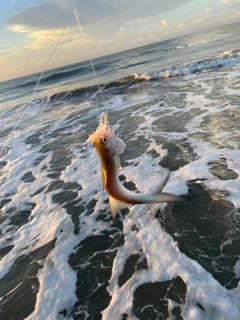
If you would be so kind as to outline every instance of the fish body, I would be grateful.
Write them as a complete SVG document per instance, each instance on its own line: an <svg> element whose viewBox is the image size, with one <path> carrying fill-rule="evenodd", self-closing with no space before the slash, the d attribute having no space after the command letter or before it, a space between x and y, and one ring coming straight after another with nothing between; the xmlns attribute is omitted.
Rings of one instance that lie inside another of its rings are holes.
<svg viewBox="0 0 240 320"><path fill-rule="evenodd" d="M182 201L183 199L175 195L168 193L163 193L161 192L168 180L169 174L167 176L164 180L153 192L144 194L133 192L125 188L118 179L118 170L120 166L119 155L125 150L125 144L122 139L117 136L113 131L109 130L108 126L102 125L100 124L96 131L89 137L88 141L90 141L96 150L100 159L101 173L103 185L109 196L109 201L112 217L115 218L116 213L129 205L144 204L150 204L162 202Z"/></svg>

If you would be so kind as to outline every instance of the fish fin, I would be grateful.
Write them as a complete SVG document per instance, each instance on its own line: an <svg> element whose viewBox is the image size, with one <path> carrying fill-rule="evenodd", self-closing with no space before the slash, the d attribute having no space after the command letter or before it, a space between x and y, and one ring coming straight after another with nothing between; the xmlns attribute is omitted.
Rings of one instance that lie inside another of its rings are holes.
<svg viewBox="0 0 240 320"><path fill-rule="evenodd" d="M105 170L102 170L101 173L102 180L103 186L103 188L106 186L107 174Z"/></svg>
<svg viewBox="0 0 240 320"><path fill-rule="evenodd" d="M118 170L119 170L123 169L121 167L120 159L119 155L115 156L117 157L118 166Z"/></svg>
<svg viewBox="0 0 240 320"><path fill-rule="evenodd" d="M169 178L170 174L170 171L165 178L161 183L152 193L152 195L156 195L160 193L161 193L162 190L166 184Z"/></svg>
<svg viewBox="0 0 240 320"><path fill-rule="evenodd" d="M128 207L128 204L123 202L121 202L110 196L109 197L109 202L111 213L111 214L113 218L114 219L116 215L120 210L125 208Z"/></svg>
<svg viewBox="0 0 240 320"><path fill-rule="evenodd" d="M161 192L164 187L166 184L170 176L170 171L165 178L157 188L152 192L152 196L153 196L155 201L158 202L176 202L183 201L184 199L180 197L173 194L167 193L163 193Z"/></svg>
<svg viewBox="0 0 240 320"><path fill-rule="evenodd" d="M182 198L173 194L167 193L159 193L161 194L154 195L153 199L155 203L160 202L178 202L186 200Z"/></svg>

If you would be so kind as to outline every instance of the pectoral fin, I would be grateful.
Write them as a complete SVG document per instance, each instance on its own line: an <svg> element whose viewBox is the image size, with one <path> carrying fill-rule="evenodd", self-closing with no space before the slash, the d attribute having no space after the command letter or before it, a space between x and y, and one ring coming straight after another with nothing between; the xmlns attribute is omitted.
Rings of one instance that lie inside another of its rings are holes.
<svg viewBox="0 0 240 320"><path fill-rule="evenodd" d="M118 169L119 171L121 168L120 158L119 155L117 155Z"/></svg>
<svg viewBox="0 0 240 320"><path fill-rule="evenodd" d="M129 205L123 202L118 201L114 198L109 195L109 202L111 213L111 214L113 218L114 219L116 215L120 210L125 208L129 206Z"/></svg>

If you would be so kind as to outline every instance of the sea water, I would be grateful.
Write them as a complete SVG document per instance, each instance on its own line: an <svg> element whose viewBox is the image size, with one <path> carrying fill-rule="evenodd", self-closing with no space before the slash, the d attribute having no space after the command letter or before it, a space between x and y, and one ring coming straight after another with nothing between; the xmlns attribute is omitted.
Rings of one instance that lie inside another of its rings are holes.
<svg viewBox="0 0 240 320"><path fill-rule="evenodd" d="M239 45L240 27L239 23L157 43L93 60L103 96L103 101L88 61L44 72L34 96L33 93L39 74L0 83L0 315L0 319L50 319L111 319L240 320L240 202L239 198L240 182L240 119L239 106L240 84L240 49ZM170 171L171 175L164 191L183 196L185 202L171 204L137 205L121 211L113 221L110 213L107 194L103 190L100 174L99 160L94 148L85 141L97 127L101 111L109 114L110 126L126 142L126 150L121 156L120 182L130 190L144 192L153 190Z"/></svg>

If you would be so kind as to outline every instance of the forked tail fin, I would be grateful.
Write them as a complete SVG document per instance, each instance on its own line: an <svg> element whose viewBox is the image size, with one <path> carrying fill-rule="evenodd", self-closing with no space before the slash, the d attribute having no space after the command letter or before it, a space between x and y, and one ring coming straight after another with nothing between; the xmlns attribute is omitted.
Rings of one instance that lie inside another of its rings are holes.
<svg viewBox="0 0 240 320"><path fill-rule="evenodd" d="M153 195L153 201L150 203L170 202L180 202L186 200L182 198L173 194L167 193L160 193L156 195Z"/></svg>
<svg viewBox="0 0 240 320"><path fill-rule="evenodd" d="M166 184L170 176L170 171L165 178L157 188L152 192L153 200L153 201L157 203L158 202L174 202L183 201L184 199L180 197L173 194L167 193L162 193L162 190Z"/></svg>
<svg viewBox="0 0 240 320"><path fill-rule="evenodd" d="M160 193L161 193L162 190L166 184L170 176L170 171L165 178L161 183L152 193L152 195L156 195Z"/></svg>

